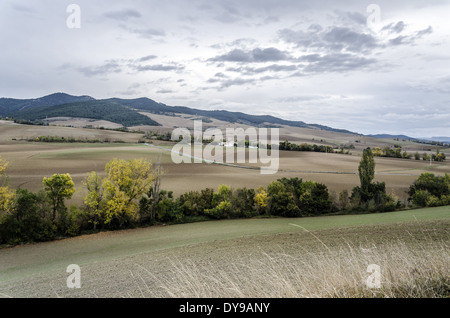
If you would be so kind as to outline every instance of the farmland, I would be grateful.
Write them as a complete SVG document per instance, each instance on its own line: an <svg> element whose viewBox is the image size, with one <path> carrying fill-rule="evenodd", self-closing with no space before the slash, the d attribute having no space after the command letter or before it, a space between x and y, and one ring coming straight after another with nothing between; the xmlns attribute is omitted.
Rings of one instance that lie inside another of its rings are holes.
<svg viewBox="0 0 450 318"><path fill-rule="evenodd" d="M450 207L441 207L390 213L346 216L333 216L297 219L268 219L234 220L155 227L115 232L108 232L41 244L26 245L0 251L0 296L10 297L297 297L338 296L335 292L349 293L340 296L354 296L352 287L372 295L363 285L368 264L379 264L385 274L382 281L387 286L384 292L389 293L404 284L412 288L406 292L426 295L426 286L414 285L415 281L432 274L435 283L448 276ZM82 269L82 289L70 290L65 286L67 275L65 268L71 264L78 264Z"/></svg>
<svg viewBox="0 0 450 318"><path fill-rule="evenodd" d="M448 207L377 214L330 216L296 219L270 218L216 221L105 232L52 242L19 246L0 250L0 297L337 297L380 296L363 285L368 264L379 264L388 275L381 296L396 297L440 297L449 295L442 286L448 285L448 255L450 211ZM278 179L296 177L326 184L334 197L342 190L350 190L359 184L358 167L364 147L390 146L398 141L377 139L303 128L281 129L281 136L297 143L305 142L337 146L354 142L355 148L348 155L327 153L280 151L280 169L275 175L261 175L257 164L246 163L235 167L216 164L174 164L171 158L171 143L154 140L146 144L140 143L143 134L94 129L53 126L29 126L0 122L0 156L9 162L6 181L13 188L24 188L34 191L42 190L42 179L57 173L70 173L77 189L69 204L82 205L85 191L81 182L91 170L105 176L105 164L114 158L125 159L145 158L154 163L159 161L163 169L162 188L180 195L188 191L209 188L217 189L222 183L234 187L258 188ZM386 181L387 191L406 203L406 191L422 172L431 172L437 175L450 173L449 162L430 163L426 161L376 157L376 181ZM82 266L83 288L79 290L67 290L65 268L71 263ZM109 142L89 143L52 143L24 141L41 136L54 136L87 140L108 138ZM426 146L403 141L409 151L424 151ZM145 131L153 127L139 127Z"/></svg>
<svg viewBox="0 0 450 318"><path fill-rule="evenodd" d="M162 187L179 195L189 190L200 190L208 187L215 189L222 184L237 187L257 188L283 177L297 177L326 184L332 192L337 194L343 190L350 190L360 182L357 173L361 148L389 145L388 141L379 141L373 138L355 136L302 128L281 129L281 137L300 143L307 140L311 143L325 141L332 145L349 143L354 139L361 140L352 151L352 155L331 154L307 152L280 152L280 168L276 175L261 175L258 169L242 169L228 166L205 164L173 164L170 152L138 144L143 135L141 134L102 130L51 126L47 127L18 125L3 121L0 125L0 155L10 163L7 173L12 188L23 187L33 191L40 191L42 179L57 173L70 173L75 183L77 190L71 203L80 204L84 195L81 182L89 172L95 171L104 176L105 163L114 158L124 159L145 158L155 163L161 155L161 164L165 172L162 181ZM402 201L406 200L406 191L411 183L423 172L430 172L440 175L450 172L450 163L446 162L430 164L426 161L406 160L391 158L376 158L376 181L385 181L389 193L394 192ZM98 144L78 143L32 143L19 140L35 138L41 136L51 136L93 139L118 141L122 143L104 143ZM427 145L409 144L409 151L419 151ZM173 144L155 143L170 150Z"/></svg>

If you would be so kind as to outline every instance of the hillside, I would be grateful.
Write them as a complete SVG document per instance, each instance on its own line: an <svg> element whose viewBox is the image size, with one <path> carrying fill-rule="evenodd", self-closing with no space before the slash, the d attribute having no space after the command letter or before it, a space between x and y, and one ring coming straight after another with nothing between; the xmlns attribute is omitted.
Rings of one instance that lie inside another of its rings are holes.
<svg viewBox="0 0 450 318"><path fill-rule="evenodd" d="M47 118L60 117L78 117L109 121L115 123L120 124L126 127L144 125L158 126L159 124L151 119L123 105L113 102L98 100L100 101L90 101L51 106L45 106L26 109L15 113L13 115L16 120L25 120L29 121L42 120Z"/></svg>
<svg viewBox="0 0 450 318"><path fill-rule="evenodd" d="M300 121L293 121L281 119L270 115L251 115L240 112L232 112L224 110L204 110L179 106L169 106L155 101L148 98L126 99L115 98L100 100L87 96L73 96L62 93L57 93L40 98L23 100L7 98L0 98L0 116L29 121L39 120L56 117L77 117L110 121L127 127L141 125L160 126L155 121L138 113L138 111L150 113L167 115L180 114L199 116L237 124L243 124L262 127L267 126L286 126L317 129L334 132L354 134L353 132L343 129L338 129L316 124L310 124Z"/></svg>
<svg viewBox="0 0 450 318"><path fill-rule="evenodd" d="M9 116L17 112L38 107L45 106L52 106L66 104L71 103L91 101L96 100L89 96L74 96L63 93L56 93L50 95L39 98L33 99L20 99L4 98L0 98L0 116Z"/></svg>

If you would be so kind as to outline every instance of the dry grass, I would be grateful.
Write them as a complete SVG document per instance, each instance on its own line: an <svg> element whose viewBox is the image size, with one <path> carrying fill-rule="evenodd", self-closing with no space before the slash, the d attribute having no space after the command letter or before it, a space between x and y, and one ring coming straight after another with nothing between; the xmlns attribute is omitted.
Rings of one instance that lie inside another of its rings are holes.
<svg viewBox="0 0 450 318"><path fill-rule="evenodd" d="M87 237L52 243L27 246L1 251L0 255L7 264L2 272L7 279L0 283L0 296L23 297L36 297L169 298L249 298L386 297L449 297L450 257L450 241L449 220L445 219L430 221L418 221L372 225L346 226L338 224L332 228L313 229L313 226L296 221L309 229L308 231L286 224L288 232L259 234L259 230L250 235L236 237L232 232L239 225L245 226L248 222L217 222L160 228L150 236L148 230L126 231L122 233ZM64 269L70 264L80 264L82 273L82 289L69 290L66 285L67 274ZM372 263L381 267L381 289L370 289L365 285L369 275L367 268ZM212 239L193 240L192 234L203 236L210 226L215 226L219 233Z"/></svg>
<svg viewBox="0 0 450 318"><path fill-rule="evenodd" d="M209 263L202 265L193 260L172 260L167 275L157 276L142 268L139 278L144 282L149 279L157 284L162 292L156 297L195 298L322 298L332 297L345 298L350 297L429 298L450 296L449 245L444 242L436 242L427 246L409 246L401 242L387 244L381 248L374 246L367 248L353 245L331 250L303 251L302 255L293 256L282 251L276 254L261 252L258 257L245 262L235 262L220 266ZM367 270L369 264L378 264L381 268L381 288L375 289L369 288L366 282L370 274Z"/></svg>

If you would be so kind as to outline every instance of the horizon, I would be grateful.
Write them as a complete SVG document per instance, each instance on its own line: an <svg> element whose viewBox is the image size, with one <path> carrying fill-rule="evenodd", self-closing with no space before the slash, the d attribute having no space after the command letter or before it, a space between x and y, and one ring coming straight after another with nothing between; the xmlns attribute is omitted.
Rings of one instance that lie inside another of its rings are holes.
<svg viewBox="0 0 450 318"><path fill-rule="evenodd" d="M177 105L205 110L221 110L274 116L283 119L344 129L366 135L385 134L410 136L414 138L429 138L448 135L449 126L450 58L444 53L450 51L450 23L447 18L450 6L447 1L377 1L374 6L354 0L337 2L328 0L312 2L288 0L276 1L208 1L204 0L167 2L76 1L75 6L49 1L6 0L0 3L0 41L10 43L3 52L0 94L6 98L31 99L47 96L49 91L69 92L75 96L90 96L96 99L121 98L125 99L148 98L167 105Z"/></svg>
<svg viewBox="0 0 450 318"><path fill-rule="evenodd" d="M433 138L441 138L450 139L450 135L432 136L418 136L406 135L402 133L393 133L395 134L375 132L375 133L362 134L358 132L348 131L351 133L359 135L370 136L384 135L399 136L403 136L420 140L425 140L429 139L432 141L439 141L437 140L431 140ZM0 99L32 100L39 99L58 94L77 97L89 97L95 100L105 100L119 97L112 96L107 98L103 98L99 99L90 95L74 95L69 93L63 92L56 92L38 97L25 98L21 98L9 97L1 96ZM180 105L169 105L158 101L154 99L149 97L141 96L142 97L130 98L120 98L127 100L144 99L148 99L153 101L159 103L169 107L186 107L188 106ZM292 121L298 121L288 118L284 118L271 115L267 115L285 120ZM322 125L321 123L305 122L305 124L314 125ZM346 130L346 127L336 127L326 126L335 129L339 129ZM268 114L251 114L257 116L264 116ZM227 111L229 110L223 109L217 109L217 111ZM189 108L193 109L196 107L188 107ZM237 111L229 111L232 112L239 112ZM243 112L247 115L248 113ZM202 108L196 108L201 109Z"/></svg>

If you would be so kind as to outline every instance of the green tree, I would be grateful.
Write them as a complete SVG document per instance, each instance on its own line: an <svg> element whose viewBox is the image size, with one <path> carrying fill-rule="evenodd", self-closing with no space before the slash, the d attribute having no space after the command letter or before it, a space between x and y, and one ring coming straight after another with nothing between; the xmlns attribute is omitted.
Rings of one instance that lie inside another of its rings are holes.
<svg viewBox="0 0 450 318"><path fill-rule="evenodd" d="M57 213L59 213L61 218L67 210L64 201L67 199L71 199L75 191L74 182L69 174L55 174L49 178L44 178L42 183L45 187L45 191L52 204L52 220L55 224L56 220Z"/></svg>
<svg viewBox="0 0 450 318"><path fill-rule="evenodd" d="M369 200L369 192L370 186L374 178L375 174L375 162L373 154L370 148L368 148L363 151L362 158L360 162L358 170L360 179L361 199L365 201Z"/></svg>
<svg viewBox="0 0 450 318"><path fill-rule="evenodd" d="M302 212L297 205L296 199L294 193L288 190L282 182L278 181L275 181L268 185L267 191L269 196L269 210L271 214L276 216L291 217L297 217L302 216Z"/></svg>
<svg viewBox="0 0 450 318"><path fill-rule="evenodd" d="M424 207L428 205L428 201L432 196L433 206L437 205L436 201L441 200L439 205L445 205L447 202L447 198L450 194L450 175L446 174L443 176L436 176L431 173L423 173L410 187L408 192L409 196L409 200L415 205Z"/></svg>
<svg viewBox="0 0 450 318"><path fill-rule="evenodd" d="M302 183L300 190L300 194L298 200L298 205L302 212L302 214L311 215L316 215L325 214L331 211L332 203L330 199L328 190L326 186L322 184L311 181L307 181Z"/></svg>
<svg viewBox="0 0 450 318"><path fill-rule="evenodd" d="M84 187L87 189L87 194L84 199L84 203L86 207L87 212L88 222L94 224L94 230L96 230L98 225L100 224L103 217L103 212L105 203L104 200L104 194L103 181L101 177L94 171L89 174L83 182Z"/></svg>

